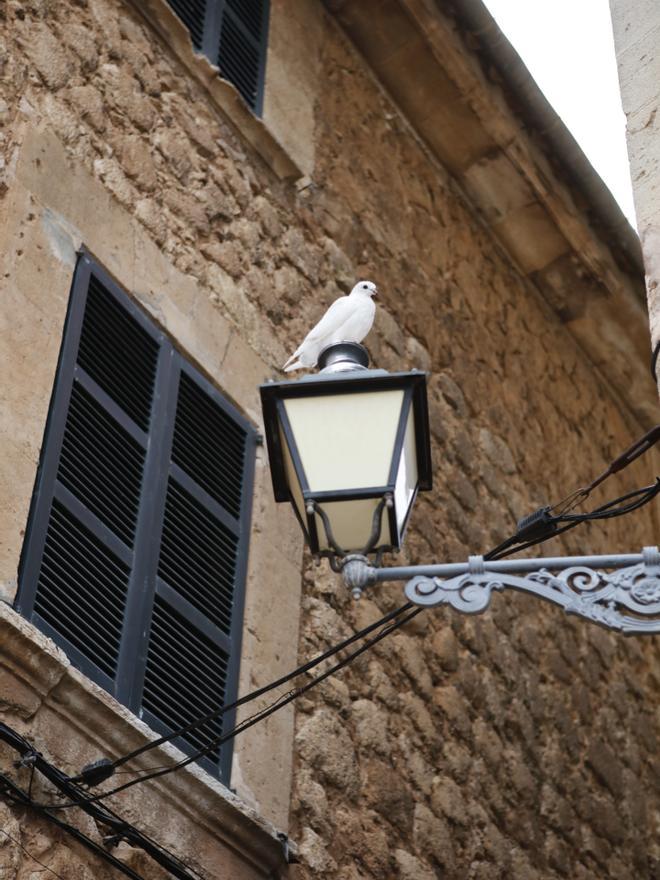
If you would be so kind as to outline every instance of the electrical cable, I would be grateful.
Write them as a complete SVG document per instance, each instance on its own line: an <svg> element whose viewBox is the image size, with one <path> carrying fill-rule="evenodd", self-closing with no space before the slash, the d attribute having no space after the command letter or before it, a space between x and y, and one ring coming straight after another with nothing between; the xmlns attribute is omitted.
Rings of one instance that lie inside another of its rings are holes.
<svg viewBox="0 0 660 880"><path fill-rule="evenodd" d="M607 502L590 512L583 514L563 514L559 516L553 516L549 513L553 508L543 507L519 521L517 533L483 556L485 560L501 559L542 543L547 540L558 536L584 522L596 521L614 518L625 515L644 506L660 493L660 478L656 478L655 483L633 491ZM525 536L536 532L536 537L525 540ZM635 499L629 504L623 503L631 499Z"/></svg>
<svg viewBox="0 0 660 880"><path fill-rule="evenodd" d="M64 793L75 797L70 802L57 804L38 804L23 792L24 803L72 833L81 833L52 816L51 811L74 807L79 807L116 831L115 840L125 839L128 843L141 847L176 877L189 880L200 877L163 848L121 819L110 808L95 806L99 802L136 784L168 774L186 766L271 715L346 666L371 647L421 612L423 608L406 603L375 623L345 640L276 682L259 689L235 704L241 704L264 694L276 687L309 670L381 625L381 631L344 658L306 683L283 694L266 707L250 716L227 733L210 741L206 746L184 759L168 767L157 768L109 791L90 797L70 779L50 765L21 737L18 749L22 756L22 763L31 762L30 789L35 768L39 770ZM486 554L485 558L499 558L542 542L586 521L620 516L646 504L660 492L660 479L655 484L632 492L604 504L590 513L552 517L553 533L541 535L513 548L510 543L519 543L520 532ZM127 875L141 880L137 875L87 837L86 845L101 853ZM133 756L124 756L117 764L125 763ZM186 727L191 729L203 722L197 721ZM5 777L0 775L0 781L14 785ZM565 522L561 528L556 526L559 520ZM0 735L6 726L0 724ZM139 753L147 750L142 746ZM223 712L231 707L223 707ZM44 773L44 763L48 772Z"/></svg>
<svg viewBox="0 0 660 880"><path fill-rule="evenodd" d="M27 756L34 759L34 768L64 794L70 798L73 806L79 807L98 822L111 829L113 842L123 840L142 849L155 861L180 880L200 880L201 875L191 869L170 852L120 817L109 808L90 802L84 791L70 781L67 775L45 759L29 742L6 724L0 721L0 739L18 752L23 760ZM49 812L50 805L37 802L25 795L27 805ZM8 781L6 777L1 777L6 785Z"/></svg>
<svg viewBox="0 0 660 880"><path fill-rule="evenodd" d="M3 774L0 774L0 793L11 802L17 805L29 808L76 839L95 854L133 880L145 880L142 876L138 874L123 862L118 859L74 826L52 815L44 808L33 802L24 791L17 786L14 782Z"/></svg>
<svg viewBox="0 0 660 880"><path fill-rule="evenodd" d="M542 508L534 514L523 519L521 523L538 518L539 513L543 514L541 521L542 533L527 541L522 540L522 534L529 534L529 525L521 532L520 525L516 534L484 555L485 559L501 559L564 533L583 522L620 516L633 511L647 503L660 492L660 479L652 485L629 493L606 503L587 514L566 514L552 517L550 513L551 508ZM261 696L315 667L321 662L380 626L404 613L412 607L408 602L368 627L352 636L278 680L256 690L200 719L196 719L187 725L141 747L113 762L107 761L96 762L72 780L96 784L108 778L120 766L144 752L193 730L212 719ZM146 769L136 778L100 796L105 797L145 780L169 772L179 766L185 766L242 732L242 724L176 765ZM632 450L634 457L641 455L640 448L650 448L650 444L639 441L611 465L606 474L620 462L630 463ZM281 697L268 708L267 715L278 709ZM249 719L251 725L262 718L258 712L255 720ZM539 529L538 523L531 523L534 528ZM101 777L94 778L100 769ZM618 464L619 470L626 464ZM633 499L629 505L623 503Z"/></svg>
<svg viewBox="0 0 660 880"><path fill-rule="evenodd" d="M655 425L620 455L611 462L606 469L589 484L576 490L550 509L560 515L568 513L579 503L587 498L593 490L612 475L621 471L639 457L644 454L660 440L660 425Z"/></svg>
<svg viewBox="0 0 660 880"><path fill-rule="evenodd" d="M50 770L55 770L57 778L45 774L64 793L74 798L67 803L38 804L30 800L30 805L50 815L49 811L77 807L93 815L100 811L99 821L112 827L116 824L120 825L117 837L139 845L177 877L191 878L182 864L131 826L118 819L112 811L97 807L97 803L137 784L168 774L193 762L255 724L265 719L347 665L387 635L407 622L424 609L406 603L377 622L350 637L287 675L216 711L204 719L199 719L113 762L105 761L97 762L77 777L69 778L42 760ZM196 728L207 721L262 695L308 671L379 626L383 627L380 632L344 658L308 682L281 695L268 706L250 716L227 733L213 739L205 746L186 758L168 767L158 768L115 788L91 797L76 786L77 781L93 784L108 778L112 771L135 756ZM660 490L660 480L651 486L636 490L607 503L587 514L569 514L570 510L610 475L622 469L646 451L660 439L660 426L655 427L610 465L608 469L588 486L578 490L554 508L542 508L519 522L516 534L485 554L486 559L502 558L556 536L586 521L611 518L629 513L649 502ZM24 754L32 748L24 741L27 747ZM552 512L559 509L559 513L553 516Z"/></svg>
<svg viewBox="0 0 660 880"><path fill-rule="evenodd" d="M400 617L392 619L378 633L352 652L322 673L312 677L311 681L280 696L273 703L249 717L227 733L210 741L207 745L184 759L168 767L163 768L129 781L115 788L91 797L84 796L82 803L89 805L98 803L135 785L170 773L198 760L211 750L218 747L290 703L306 692L346 666L378 642L419 614L424 609L409 603L396 610L399 615L405 610L409 612ZM50 810L67 809L81 805L80 801L75 800L64 803L41 805Z"/></svg>
<svg viewBox="0 0 660 880"><path fill-rule="evenodd" d="M486 560L504 557L523 550L563 533L584 520L623 515L650 501L660 486L637 491L642 493L654 490L653 494L641 499L638 504L604 515L605 509L636 494L632 493L593 511L591 515L579 515L574 524L568 524L572 517L568 512L581 500L586 499L591 491L611 475L620 471L660 440L660 425L656 425L613 461L608 468L586 487L577 490L553 507L542 508L520 521L515 534L483 556ZM181 737L207 723L287 683L385 623L389 618L398 616L410 607L410 602L380 620L279 679L266 685L175 730L150 742L115 760L102 759L84 768L77 776L71 777L71 781L92 786L96 786L112 776L116 769L139 755L174 739ZM560 514L553 516L551 512L561 508Z"/></svg>
<svg viewBox="0 0 660 880"><path fill-rule="evenodd" d="M206 715L191 722L152 741L113 761L102 760L94 763L77 775L71 778L70 782L86 784L98 784L111 776L115 769L144 753L163 744L180 737L240 706L252 701L281 686L316 667L325 660L376 630L412 607L412 603L409 602L385 615L377 621L348 637L280 678L249 693L231 703L214 710Z"/></svg>

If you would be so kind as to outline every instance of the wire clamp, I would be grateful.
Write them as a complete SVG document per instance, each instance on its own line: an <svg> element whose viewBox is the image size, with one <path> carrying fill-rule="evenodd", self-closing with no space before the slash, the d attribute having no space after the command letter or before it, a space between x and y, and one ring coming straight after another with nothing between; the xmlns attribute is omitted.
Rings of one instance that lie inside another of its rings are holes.
<svg viewBox="0 0 660 880"><path fill-rule="evenodd" d="M115 767L114 762L107 758L103 758L85 766L77 776L71 778L70 781L74 783L78 783L91 786L95 786L109 778L113 775Z"/></svg>
<svg viewBox="0 0 660 880"><path fill-rule="evenodd" d="M29 751L18 760L14 762L14 768L33 767L36 762L39 754L35 751Z"/></svg>

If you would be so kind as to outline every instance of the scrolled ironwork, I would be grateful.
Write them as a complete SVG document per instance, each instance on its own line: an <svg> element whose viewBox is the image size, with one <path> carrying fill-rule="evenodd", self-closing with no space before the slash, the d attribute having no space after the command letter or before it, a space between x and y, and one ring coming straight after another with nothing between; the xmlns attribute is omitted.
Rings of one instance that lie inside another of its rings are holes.
<svg viewBox="0 0 660 880"><path fill-rule="evenodd" d="M405 592L408 599L417 605L430 606L446 604L463 613L478 614L488 609L493 591L511 589L536 596L562 607L567 613L577 615L609 629L628 634L660 634L660 571L655 557L650 564L646 561L610 572L591 568L585 565L574 565L555 572L546 567L519 576L513 572L481 570L471 560L466 571L453 577L441 578L422 574L412 577L406 584Z"/></svg>

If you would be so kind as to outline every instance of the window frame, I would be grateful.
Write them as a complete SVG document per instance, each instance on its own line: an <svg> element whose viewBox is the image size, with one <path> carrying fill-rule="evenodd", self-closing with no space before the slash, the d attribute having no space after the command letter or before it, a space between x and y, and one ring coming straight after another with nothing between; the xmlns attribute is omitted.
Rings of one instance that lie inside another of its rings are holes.
<svg viewBox="0 0 660 880"><path fill-rule="evenodd" d="M189 33L194 50L201 53L216 67L221 69L222 63L220 49L225 13L245 40L258 51L258 65L256 91L253 105L246 97L238 84L221 72L219 75L234 86L255 116L262 119L265 92L270 16L270 0L262 0L263 18L261 33L258 41L241 20L240 14L232 8L230 0L205 0L203 20L201 27L201 40L198 45L191 29L177 11L173 3L178 0L165 0Z"/></svg>
<svg viewBox="0 0 660 880"><path fill-rule="evenodd" d="M238 688L257 440L257 429L176 348L170 337L156 325L84 247L75 267L62 340L20 562L15 609L64 650L73 664L159 733L168 733L173 729L142 705L143 690L152 614L156 595L160 596L193 627L208 636L210 626L214 628L212 641L229 655L223 702L234 702ZM39 576L53 500L57 500L130 569L114 680L35 611ZM58 480L58 468L73 388L76 379L127 433L136 439L145 452L133 546L129 547ZM168 482L171 476L198 501L203 494L202 504L237 535L236 561L230 634L226 635L207 617L160 578L158 568ZM158 347L148 432L143 431L94 381L76 361L90 282L92 275ZM179 384L184 373L246 433L239 517L233 517L171 460ZM232 753L231 742L222 747L218 764L203 757L198 763L229 785ZM236 711L232 709L222 716L222 735L234 726ZM189 755L196 747L180 738L173 743Z"/></svg>

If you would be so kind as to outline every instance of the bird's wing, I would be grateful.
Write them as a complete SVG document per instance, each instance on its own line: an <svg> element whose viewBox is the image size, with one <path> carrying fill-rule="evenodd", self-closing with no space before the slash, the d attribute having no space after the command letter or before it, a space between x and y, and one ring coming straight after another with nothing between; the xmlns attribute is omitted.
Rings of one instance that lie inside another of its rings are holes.
<svg viewBox="0 0 660 880"><path fill-rule="evenodd" d="M348 320L354 309L354 303L346 296L335 300L318 323L309 332L296 352L295 351L294 357L298 356L305 347L310 343L317 342L331 335Z"/></svg>
<svg viewBox="0 0 660 880"><path fill-rule="evenodd" d="M373 324L375 312L375 305L371 299L365 299L361 302L359 302L342 323L333 333L331 339L333 341L346 341L361 342L369 332Z"/></svg>

